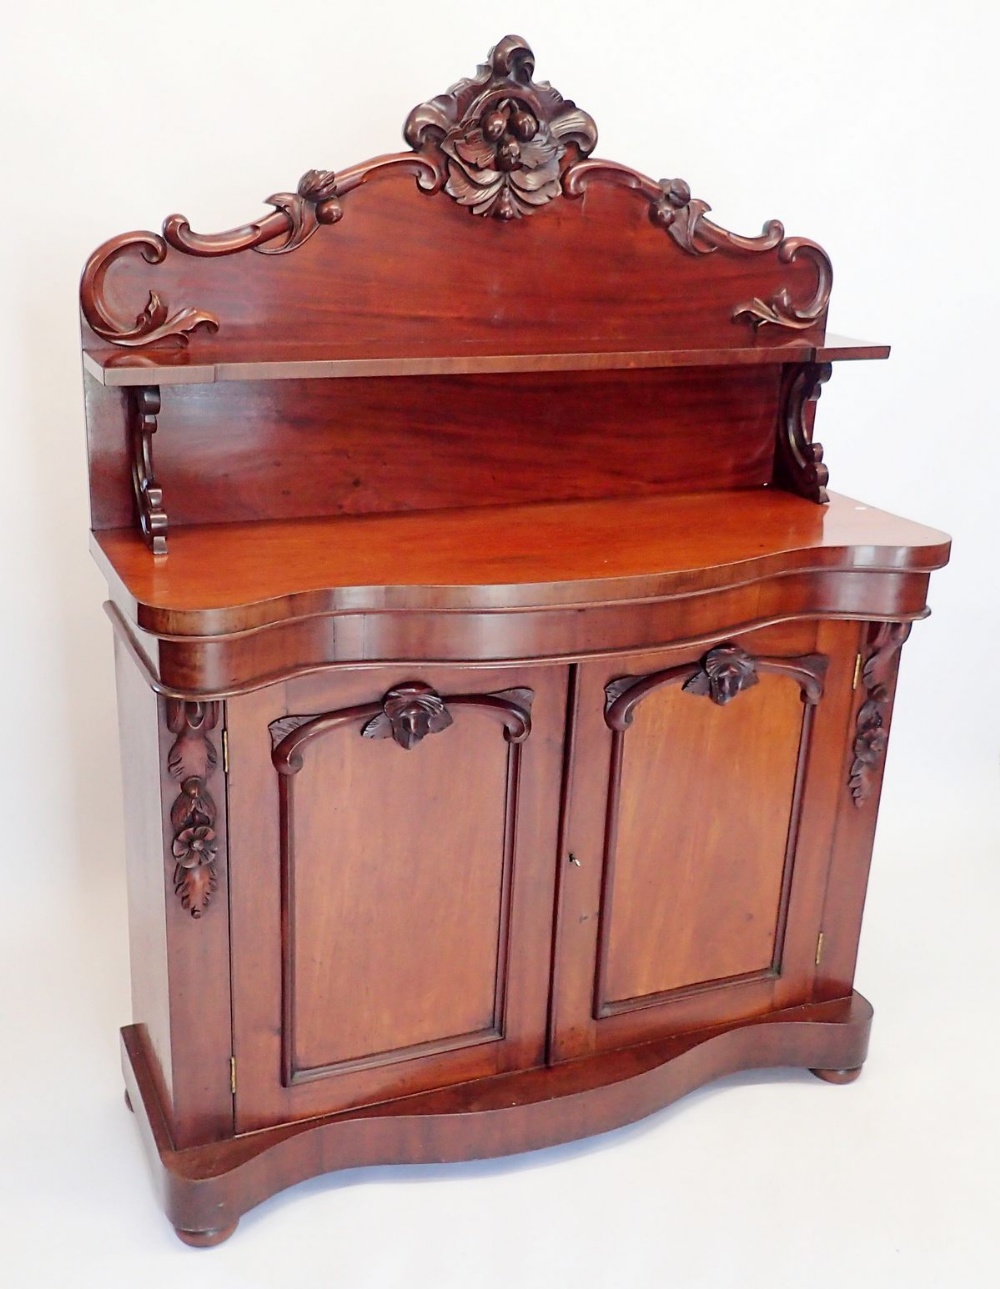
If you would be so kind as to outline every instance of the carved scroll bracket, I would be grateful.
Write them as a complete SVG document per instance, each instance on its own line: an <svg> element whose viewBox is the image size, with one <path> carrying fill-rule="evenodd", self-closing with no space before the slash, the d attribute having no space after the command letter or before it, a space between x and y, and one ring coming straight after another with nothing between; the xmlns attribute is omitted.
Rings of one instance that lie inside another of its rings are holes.
<svg viewBox="0 0 1000 1289"><path fill-rule="evenodd" d="M200 918L209 905L218 886L217 863L218 840L216 830L217 806L207 787L208 780L217 765L217 751L208 734L218 724L220 705L215 702L198 702L169 699L167 703L167 726L176 738L168 753L167 766L169 775L180 784L180 791L171 808L170 820L173 833L171 851L174 862L173 878L174 890L182 905L194 919Z"/></svg>
<svg viewBox="0 0 1000 1289"><path fill-rule="evenodd" d="M897 656L911 629L911 623L877 623L870 628L866 655L862 671L865 698L857 714L853 752L848 784L855 806L859 808L870 798L875 788L887 748L892 679L897 663Z"/></svg>
<svg viewBox="0 0 1000 1289"><path fill-rule="evenodd" d="M269 727L272 739L272 761L280 775L293 775L302 769L302 751L310 741L337 727L362 722L361 736L371 739L391 738L405 750L411 750L428 735L442 732L453 724L452 708L463 706L481 709L498 718L503 726L505 739L512 744L522 743L530 734L533 691L527 688L517 688L485 694L454 695L443 699L431 686L411 680L391 689L379 701L315 715L291 715L272 722Z"/></svg>
<svg viewBox="0 0 1000 1289"><path fill-rule="evenodd" d="M788 491L820 504L827 504L829 499L826 489L830 471L823 463L823 450L820 444L812 441L812 426L815 405L821 394L823 385L831 376L832 364L787 365L783 378L774 469L774 483Z"/></svg>
<svg viewBox="0 0 1000 1289"><path fill-rule="evenodd" d="M686 664L641 676L625 676L612 681L605 687L606 697L605 721L612 730L623 731L632 724L636 707L649 694L665 686L680 683L684 692L707 697L718 706L725 706L741 693L759 683L759 674L766 673L788 676L799 684L803 701L810 706L817 704L822 696L824 679L829 660L826 656L816 654L787 658L753 656L734 643L724 643L707 652L698 664Z"/></svg>
<svg viewBox="0 0 1000 1289"><path fill-rule="evenodd" d="M159 388L155 386L135 387L130 394L130 432L131 472L138 525L154 555L166 554L168 519L163 507L163 491L156 481L153 466L152 437L156 431L161 404Z"/></svg>

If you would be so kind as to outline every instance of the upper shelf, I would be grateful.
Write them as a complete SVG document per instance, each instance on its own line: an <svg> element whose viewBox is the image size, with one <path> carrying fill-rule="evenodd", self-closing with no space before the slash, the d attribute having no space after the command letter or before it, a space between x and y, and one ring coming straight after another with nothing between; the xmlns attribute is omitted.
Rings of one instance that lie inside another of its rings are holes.
<svg viewBox="0 0 1000 1289"><path fill-rule="evenodd" d="M85 370L103 385L113 387L297 379L456 375L497 373L648 369L675 367L775 365L790 362L822 362L887 358L890 346L831 335L821 345L799 337L781 344L752 344L742 348L601 349L541 352L521 350L507 341L427 341L421 344L357 340L348 344L214 341L201 343L196 354L185 348L137 351L108 348L83 353Z"/></svg>

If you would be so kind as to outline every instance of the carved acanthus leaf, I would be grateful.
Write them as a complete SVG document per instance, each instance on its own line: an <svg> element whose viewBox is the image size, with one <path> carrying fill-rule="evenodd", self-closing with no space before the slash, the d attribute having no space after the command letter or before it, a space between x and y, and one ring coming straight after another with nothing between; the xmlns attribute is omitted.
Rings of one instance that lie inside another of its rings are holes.
<svg viewBox="0 0 1000 1289"><path fill-rule="evenodd" d="M137 249L145 261L153 265L161 263L168 252L165 239L151 232L142 231L123 234L106 242L91 255L85 267L81 282L81 308L87 323L100 338L123 347L143 346L167 339L186 345L189 334L201 326L212 333L218 330L220 320L213 314L190 306L171 313L168 306L155 291L149 291L146 304L133 321L116 315L109 306L105 292L105 278L113 263Z"/></svg>
<svg viewBox="0 0 1000 1289"><path fill-rule="evenodd" d="M898 653L910 633L910 623L881 623L874 626L869 637L868 648L862 671L865 698L857 714L853 747L853 755L848 784L855 806L859 808L870 798L876 786L887 747L891 700L891 683Z"/></svg>
<svg viewBox="0 0 1000 1289"><path fill-rule="evenodd" d="M314 719L314 715L291 715L272 721L269 726L272 742L272 748L277 746L287 735L292 733L308 722Z"/></svg>
<svg viewBox="0 0 1000 1289"><path fill-rule="evenodd" d="M443 155L447 176L445 192L473 213L508 220L520 217L558 196L562 192L561 164L571 144L584 156L596 147L597 131L592 118L546 83L533 82L534 54L520 37L508 36L493 48L474 78L463 80L443 94L413 109L403 130L407 142L418 152Z"/></svg>

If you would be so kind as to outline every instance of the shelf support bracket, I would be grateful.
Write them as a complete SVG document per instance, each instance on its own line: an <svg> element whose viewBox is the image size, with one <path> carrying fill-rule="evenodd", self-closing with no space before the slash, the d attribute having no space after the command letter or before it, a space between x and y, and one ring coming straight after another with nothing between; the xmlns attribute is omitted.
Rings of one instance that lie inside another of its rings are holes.
<svg viewBox="0 0 1000 1289"><path fill-rule="evenodd" d="M131 470L138 526L153 555L165 555L167 551L167 535L168 519L163 507L163 491L156 481L153 464L152 437L157 429L161 403L159 386L137 386L130 394L130 434Z"/></svg>

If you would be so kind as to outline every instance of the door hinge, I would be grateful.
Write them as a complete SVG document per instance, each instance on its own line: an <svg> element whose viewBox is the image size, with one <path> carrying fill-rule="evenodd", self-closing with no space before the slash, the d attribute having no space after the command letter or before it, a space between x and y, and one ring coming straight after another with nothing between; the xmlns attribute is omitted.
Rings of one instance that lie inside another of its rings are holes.
<svg viewBox="0 0 1000 1289"><path fill-rule="evenodd" d="M227 728L223 728L221 736L222 748L223 770L224 775L228 776L229 772L229 753L228 732Z"/></svg>
<svg viewBox="0 0 1000 1289"><path fill-rule="evenodd" d="M863 663L863 659L861 653L857 653L856 657L853 680L852 686L852 690L857 690L861 676Z"/></svg>
<svg viewBox="0 0 1000 1289"><path fill-rule="evenodd" d="M236 1096L237 1086L236 1060L235 1056L231 1056L230 1061L230 1083L231 1095Z"/></svg>
<svg viewBox="0 0 1000 1289"><path fill-rule="evenodd" d="M815 964L816 966L820 965L822 955L824 938L824 934L821 932L818 937L815 958Z"/></svg>

